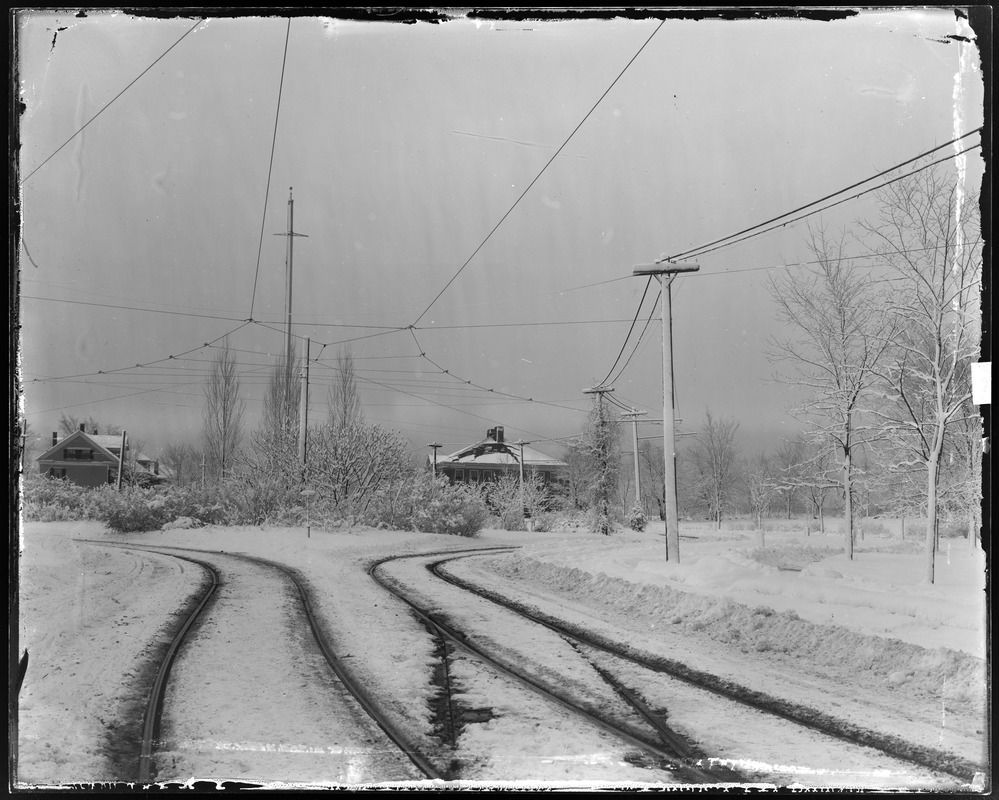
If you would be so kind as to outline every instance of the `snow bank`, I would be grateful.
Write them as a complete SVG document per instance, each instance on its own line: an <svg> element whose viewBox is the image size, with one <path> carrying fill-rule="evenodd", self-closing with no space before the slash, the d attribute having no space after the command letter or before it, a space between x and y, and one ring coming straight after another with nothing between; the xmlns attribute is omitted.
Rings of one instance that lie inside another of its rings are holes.
<svg viewBox="0 0 999 800"><path fill-rule="evenodd" d="M621 613L649 620L649 625L671 625L676 631L701 635L749 653L787 655L819 673L852 682L857 680L977 708L985 704L985 660L970 651L936 644L958 631L968 640L984 642L984 594L978 558L969 553L941 565L938 585L924 585L912 576L922 568L919 555L868 553L858 555L859 569L838 554L796 572L784 572L749 558L750 548L730 552L694 554L675 565L664 562L661 541L592 537L539 542L516 554L495 558L493 568L501 574L532 580L584 601L598 600Z"/></svg>

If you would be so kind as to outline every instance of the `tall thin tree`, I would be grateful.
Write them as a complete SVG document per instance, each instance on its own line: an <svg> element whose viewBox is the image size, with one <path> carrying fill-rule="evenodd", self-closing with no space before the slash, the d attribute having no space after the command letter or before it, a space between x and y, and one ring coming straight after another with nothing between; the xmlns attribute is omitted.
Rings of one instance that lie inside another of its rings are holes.
<svg viewBox="0 0 999 800"><path fill-rule="evenodd" d="M237 361L226 336L211 365L210 373L204 391L205 397L203 438L207 472L214 482L224 482L236 459L239 447L242 441L245 404L241 398Z"/></svg>

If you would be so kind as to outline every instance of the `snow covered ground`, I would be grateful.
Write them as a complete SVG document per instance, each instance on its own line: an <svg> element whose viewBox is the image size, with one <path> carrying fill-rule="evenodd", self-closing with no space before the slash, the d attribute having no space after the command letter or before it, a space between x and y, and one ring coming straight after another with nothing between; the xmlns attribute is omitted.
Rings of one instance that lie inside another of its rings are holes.
<svg viewBox="0 0 999 800"><path fill-rule="evenodd" d="M113 779L104 751L120 722L114 715L133 713L136 700L121 689L198 577L160 558L150 562L127 551L97 548L72 541L87 538L249 553L299 568L318 592L331 629L370 669L369 680L381 690L404 693L426 682L429 651L411 645L424 635L413 621L391 609L363 571L363 564L387 555L504 544L517 544L521 550L458 568L501 591L596 627L624 631L653 652L656 648L757 691L789 696L802 703L986 766L972 784L952 788L979 789L988 784L985 558L962 542L943 546L934 585L924 583L923 557L892 537L866 537L852 562L839 555L840 537L768 532L765 551L752 531L714 531L700 524L683 528L680 564L666 564L662 528L603 537L588 533L518 533L487 531L474 540L423 534L362 530L339 534L283 528L217 528L165 531L121 537L92 522L26 523L22 535L19 636L32 658L20 697L19 780L29 787ZM593 785L635 780L636 770L624 764L540 759L506 778ZM820 757L791 768L804 785L875 785L869 776L818 776ZM427 726L425 703L414 702L402 721L416 729ZM227 746L260 738L232 729ZM875 783L882 787L905 781L889 774ZM477 726L478 740L503 726Z"/></svg>

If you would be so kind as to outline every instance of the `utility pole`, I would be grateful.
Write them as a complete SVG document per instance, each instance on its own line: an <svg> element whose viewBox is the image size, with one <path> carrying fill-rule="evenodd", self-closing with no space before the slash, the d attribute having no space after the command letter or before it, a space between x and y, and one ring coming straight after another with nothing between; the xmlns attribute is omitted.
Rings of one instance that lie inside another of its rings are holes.
<svg viewBox="0 0 999 800"><path fill-rule="evenodd" d="M642 502L640 482L640 471L638 445L638 417L648 413L644 411L639 412L634 407L630 412L622 413L621 417L631 417L633 425L633 439L634 459L635 481L636 503L641 508Z"/></svg>
<svg viewBox="0 0 999 800"><path fill-rule="evenodd" d="M525 493L524 482L525 478L524 471L524 445L529 443L522 440L518 440L512 444L519 446L520 497L522 512L529 529L531 524L528 520L525 498Z"/></svg>
<svg viewBox="0 0 999 800"><path fill-rule="evenodd" d="M117 491L120 492L122 485L123 465L126 455L126 448L127 444L126 439L126 433L123 429L119 455L119 465L117 477Z"/></svg>
<svg viewBox="0 0 999 800"><path fill-rule="evenodd" d="M663 409L664 475L665 488L667 561L680 562L679 547L678 514L676 483L676 452L675 436L672 347L671 285L676 273L699 271L699 265L695 263L675 263L665 259L661 259L652 264L635 265L632 275L656 275L662 286L663 372L664 404Z"/></svg>
<svg viewBox="0 0 999 800"><path fill-rule="evenodd" d="M428 447L433 448L433 475L435 479L437 476L437 451L442 445L436 442L434 442L427 445Z"/></svg>
<svg viewBox="0 0 999 800"><path fill-rule="evenodd" d="M598 418L601 434L599 445L599 453L601 477L598 482L599 490L598 500L601 505L601 533L608 536L610 532L609 521L609 500L607 496L607 488L604 483L609 465L608 461L607 444L602 430L606 424L603 411L603 394L614 392L613 388L598 386L582 390L584 394L598 394Z"/></svg>
<svg viewBox="0 0 999 800"><path fill-rule="evenodd" d="M302 383L300 392L299 435L299 459L302 470L302 478L305 482L307 455L306 447L307 443L309 375L310 348L311 340L306 337L305 344L305 356L303 370L301 374Z"/></svg>
<svg viewBox="0 0 999 800"><path fill-rule="evenodd" d="M273 235L288 236L286 263L286 292L285 303L286 325L286 355L289 370L292 362L293 351L292 340L292 309L293 257L293 242L295 237L309 238L306 235L294 232L294 203L292 195L293 187L290 187L288 205L288 228L286 233Z"/></svg>

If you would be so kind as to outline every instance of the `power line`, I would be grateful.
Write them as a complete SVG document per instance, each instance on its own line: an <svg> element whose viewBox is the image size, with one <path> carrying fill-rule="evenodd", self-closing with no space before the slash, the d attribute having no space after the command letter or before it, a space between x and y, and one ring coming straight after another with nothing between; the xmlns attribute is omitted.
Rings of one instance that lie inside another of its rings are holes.
<svg viewBox="0 0 999 800"><path fill-rule="evenodd" d="M265 227L267 210L276 143L284 78L290 34L291 17L287 24L278 95L274 121L274 126L266 186L260 233L260 237L252 292L249 316L252 320L255 301Z"/></svg>
<svg viewBox="0 0 999 800"><path fill-rule="evenodd" d="M696 255L702 255L737 244L786 226L800 221L804 219L888 186L892 184L913 176L927 169L950 160L981 146L980 142L946 157L936 160L910 172L878 185L862 191L852 196L847 197L816 210L787 221L756 232L732 242L701 251Z"/></svg>
<svg viewBox="0 0 999 800"><path fill-rule="evenodd" d="M158 57L132 81L126 86L75 132L61 145L20 182L22 186L26 182L95 120L129 89L147 73L161 60L178 45L200 25L206 20L202 17L172 45Z"/></svg>
<svg viewBox="0 0 999 800"><path fill-rule="evenodd" d="M605 385L610 375L617 366L626 348L631 335L637 322L641 309L646 297L652 281L652 276L650 275L631 324L631 325L616 359L604 379L596 385L602 386Z"/></svg>
<svg viewBox="0 0 999 800"><path fill-rule="evenodd" d="M665 18L660 23L593 105L583 118L519 196L507 211L490 231L457 271L410 326L416 326L454 282L518 205L523 198L530 190L559 155L573 137L585 123L604 99L665 23Z"/></svg>
<svg viewBox="0 0 999 800"><path fill-rule="evenodd" d="M758 229L809 208L881 177L895 170L899 169L982 131L981 126L944 144L924 152L914 157L865 179L809 203L750 227L700 246L669 256L667 260L673 260L700 255L706 252L712 252L706 248L720 249L713 246ZM865 192L848 199L854 199L867 192ZM798 220L792 220L783 224L785 225ZM961 155L966 150L951 156Z"/></svg>

